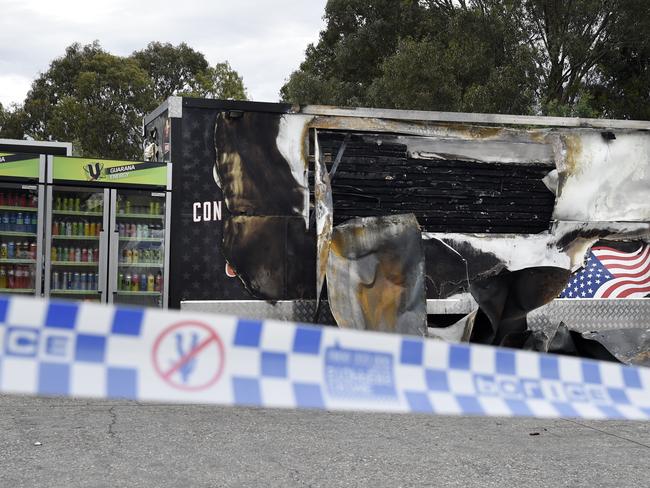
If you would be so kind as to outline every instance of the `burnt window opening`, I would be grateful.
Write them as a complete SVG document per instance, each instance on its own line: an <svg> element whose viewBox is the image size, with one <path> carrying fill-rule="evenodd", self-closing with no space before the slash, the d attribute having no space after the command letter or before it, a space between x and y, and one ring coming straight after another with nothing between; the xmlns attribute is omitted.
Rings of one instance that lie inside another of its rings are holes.
<svg viewBox="0 0 650 488"><path fill-rule="evenodd" d="M345 143L344 151L332 179L332 188L334 211L334 226L356 217L377 216L406 213L414 213L424 232L493 233L538 233L549 229L556 196L541 181L552 168L546 163L510 163L467 160L448 155L442 157L414 158L409 155L407 144L399 142L393 134L355 133L343 131L318 131L318 140L326 167L330 173L341 146ZM314 135L310 130L310 203L313 211Z"/></svg>

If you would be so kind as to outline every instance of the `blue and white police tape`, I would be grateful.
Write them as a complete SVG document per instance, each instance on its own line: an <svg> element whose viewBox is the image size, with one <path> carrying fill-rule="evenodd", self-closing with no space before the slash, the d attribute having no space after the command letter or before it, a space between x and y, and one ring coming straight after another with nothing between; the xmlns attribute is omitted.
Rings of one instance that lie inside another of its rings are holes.
<svg viewBox="0 0 650 488"><path fill-rule="evenodd" d="M575 417L601 419L650 419L650 369L558 356L475 345L453 344L412 337L270 321L247 320L208 314L128 308L14 297L0 299L0 393L106 398L272 407L495 416Z"/></svg>

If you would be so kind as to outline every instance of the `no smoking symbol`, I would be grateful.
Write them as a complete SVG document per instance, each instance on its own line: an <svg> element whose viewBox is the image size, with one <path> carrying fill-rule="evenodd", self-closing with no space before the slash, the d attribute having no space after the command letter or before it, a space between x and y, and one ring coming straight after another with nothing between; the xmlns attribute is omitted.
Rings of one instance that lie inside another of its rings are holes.
<svg viewBox="0 0 650 488"><path fill-rule="evenodd" d="M160 334L153 345L152 356L153 365L156 372L166 383L175 388L183 390L198 391L207 389L218 381L223 371L225 354L221 340L215 331L207 325L197 321L185 321L171 325Z"/></svg>

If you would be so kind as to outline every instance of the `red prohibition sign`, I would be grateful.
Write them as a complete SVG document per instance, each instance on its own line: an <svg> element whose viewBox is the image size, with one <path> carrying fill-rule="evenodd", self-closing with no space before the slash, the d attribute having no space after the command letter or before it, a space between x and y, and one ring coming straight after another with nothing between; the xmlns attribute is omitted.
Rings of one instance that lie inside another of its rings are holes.
<svg viewBox="0 0 650 488"><path fill-rule="evenodd" d="M220 338L213 329L204 323L193 321L183 321L171 325L160 334L154 343L152 351L152 362L155 370L164 381L175 388L188 391L200 391L208 388L218 381L223 371L225 354L223 345ZM185 354L168 369L163 370L159 363L158 352L162 341L174 332L185 327L193 327L201 329L207 332L208 336L189 352ZM218 361L218 366L214 374L209 377L208 381L203 382L202 384L190 386L177 383L171 379L174 373L212 344L216 345L219 354Z"/></svg>

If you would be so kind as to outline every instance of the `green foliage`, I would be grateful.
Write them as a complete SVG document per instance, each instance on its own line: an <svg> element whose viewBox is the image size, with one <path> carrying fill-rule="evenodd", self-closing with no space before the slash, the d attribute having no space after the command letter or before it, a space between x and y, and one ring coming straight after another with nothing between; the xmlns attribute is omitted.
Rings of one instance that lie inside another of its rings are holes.
<svg viewBox="0 0 650 488"><path fill-rule="evenodd" d="M24 104L26 116L26 132L36 139L72 141L77 154L87 156L122 158L141 158L141 125L142 115L155 107L156 101L148 74L132 59L115 56L106 52L96 43L84 46L74 44L66 49L66 55L51 62L50 69L35 80Z"/></svg>
<svg viewBox="0 0 650 488"><path fill-rule="evenodd" d="M150 42L146 49L134 52L131 57L149 74L154 86L154 94L157 100L165 100L170 96L182 93L191 93L200 89L198 78L204 75L208 69L209 65L203 54L194 50L184 43L174 46L170 43Z"/></svg>
<svg viewBox="0 0 650 488"><path fill-rule="evenodd" d="M650 2L643 0L575 0L564 2L552 0L329 0L325 12L326 27L321 33L318 43L307 48L305 60L281 88L281 97L287 102L377 106L411 109L649 118L648 101L650 97L650 39L646 34L650 25Z"/></svg>
<svg viewBox="0 0 650 488"><path fill-rule="evenodd" d="M119 57L106 52L97 41L88 45L73 44L66 49L65 55L52 61L48 69L35 80L22 107L12 107L10 111L0 108L0 133L3 137L20 138L27 135L37 140L71 141L76 155L139 160L142 156L142 117L170 96L178 94L225 98L246 99L246 94L242 78L226 62L210 67L202 54L183 43L177 46L152 42L144 50L135 52L129 57Z"/></svg>
<svg viewBox="0 0 650 488"><path fill-rule="evenodd" d="M24 128L25 114L21 107L14 104L9 109L5 109L0 102L0 138L17 139L23 139L24 135Z"/></svg>
<svg viewBox="0 0 650 488"><path fill-rule="evenodd" d="M220 99L247 100L247 94L242 78L236 71L232 69L229 63L226 61L208 68L203 72L198 74L193 89L177 93L184 96Z"/></svg>

